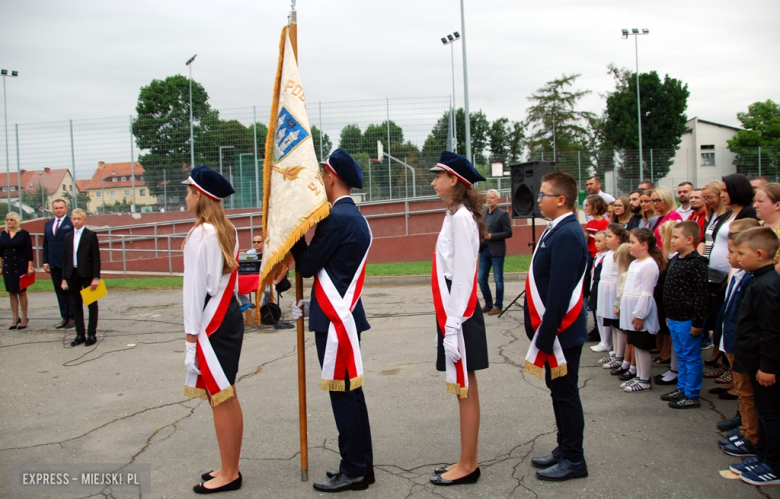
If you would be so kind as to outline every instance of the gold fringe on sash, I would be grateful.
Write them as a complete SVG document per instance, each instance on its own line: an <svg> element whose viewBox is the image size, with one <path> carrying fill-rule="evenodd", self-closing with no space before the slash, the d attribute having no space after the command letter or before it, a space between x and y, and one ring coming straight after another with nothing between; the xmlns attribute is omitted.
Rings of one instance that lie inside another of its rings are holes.
<svg viewBox="0 0 780 499"><path fill-rule="evenodd" d="M338 391L345 392L345 380L329 380L321 379L321 390L332 391Z"/></svg>
<svg viewBox="0 0 780 499"><path fill-rule="evenodd" d="M213 408L214 407L234 396L233 386L229 386L229 387L223 390L212 396L211 395L210 402Z"/></svg>
<svg viewBox="0 0 780 499"><path fill-rule="evenodd" d="M562 365L551 369L551 378L554 379L567 375L568 371L567 367L567 363Z"/></svg>
<svg viewBox="0 0 780 499"><path fill-rule="evenodd" d="M354 378L350 379L350 391L362 387L363 385L364 380L363 379L363 375L361 375Z"/></svg>
<svg viewBox="0 0 780 499"><path fill-rule="evenodd" d="M544 369L537 366L529 361L525 361L524 370L528 373L540 379L543 379ZM551 374L551 379L555 379L567 375L568 371L567 364L564 364L554 368L550 368L548 364L547 366L550 370Z"/></svg>
<svg viewBox="0 0 780 499"><path fill-rule="evenodd" d="M454 394L458 395L460 399L466 399L468 394L468 387L460 387L460 385L456 383L447 383L447 393Z"/></svg>
<svg viewBox="0 0 780 499"><path fill-rule="evenodd" d="M543 379L543 369L528 361L525 361L524 367L524 371L540 379Z"/></svg>
<svg viewBox="0 0 780 499"><path fill-rule="evenodd" d="M196 398L204 400L207 400L207 395L206 390L199 388L189 386L185 385L183 392L184 396L192 398Z"/></svg>

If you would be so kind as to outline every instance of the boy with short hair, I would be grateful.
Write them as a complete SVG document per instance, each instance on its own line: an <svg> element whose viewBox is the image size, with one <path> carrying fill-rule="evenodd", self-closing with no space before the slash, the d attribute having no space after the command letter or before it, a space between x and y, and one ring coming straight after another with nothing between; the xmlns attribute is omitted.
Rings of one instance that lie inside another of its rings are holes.
<svg viewBox="0 0 780 499"><path fill-rule="evenodd" d="M757 227L742 232L735 241L740 265L753 276L753 281L740 306L734 368L735 371L750 375L758 421L759 435L755 458L731 466L739 471L742 481L758 486L780 485L780 386L777 382L777 376L780 369L780 321L778 317L780 310L780 274L775 271L773 259L780 245L780 241L772 229L767 227Z"/></svg>
<svg viewBox="0 0 780 499"><path fill-rule="evenodd" d="M672 234L671 247L677 254L670 261L667 271L663 292L663 300L674 348L678 358L678 368L677 389L661 396L661 400L668 401L669 407L677 409L696 408L700 407L699 396L702 384L701 334L707 312L708 261L695 250L700 234L699 225L694 221L676 222Z"/></svg>

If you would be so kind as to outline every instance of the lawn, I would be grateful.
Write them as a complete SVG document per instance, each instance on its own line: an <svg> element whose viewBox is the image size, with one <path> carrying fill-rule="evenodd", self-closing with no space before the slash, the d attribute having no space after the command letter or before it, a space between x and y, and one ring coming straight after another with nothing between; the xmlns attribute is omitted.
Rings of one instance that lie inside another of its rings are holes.
<svg viewBox="0 0 780 499"><path fill-rule="evenodd" d="M127 278L105 279L107 290L139 290L172 289L182 288L183 277L145 277L143 278ZM370 277L382 276L431 275L431 261L425 261L421 262L403 262L368 264L366 270L366 275ZM504 269L505 273L525 272L529 267L531 255L515 255L506 257ZM43 278L28 288L30 292L49 292L54 290L48 278ZM0 279L0 296L8 296L2 279Z"/></svg>

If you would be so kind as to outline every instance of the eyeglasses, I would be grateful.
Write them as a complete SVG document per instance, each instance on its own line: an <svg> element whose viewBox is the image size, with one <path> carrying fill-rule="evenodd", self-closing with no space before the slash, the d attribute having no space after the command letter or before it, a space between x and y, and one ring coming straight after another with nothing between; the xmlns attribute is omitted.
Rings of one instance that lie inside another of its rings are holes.
<svg viewBox="0 0 780 499"><path fill-rule="evenodd" d="M253 241L253 244L259 244L263 243L262 239L261 241Z"/></svg>
<svg viewBox="0 0 780 499"><path fill-rule="evenodd" d="M559 197L562 195L556 194L547 194L540 192L538 195L537 199L538 201L542 201L547 197Z"/></svg>
<svg viewBox="0 0 780 499"><path fill-rule="evenodd" d="M660 199L651 199L651 202L654 203L660 203L664 200Z"/></svg>
<svg viewBox="0 0 780 499"><path fill-rule="evenodd" d="M703 196L703 200L704 199L708 201L712 201L718 198L720 196L711 195L713 196Z"/></svg>

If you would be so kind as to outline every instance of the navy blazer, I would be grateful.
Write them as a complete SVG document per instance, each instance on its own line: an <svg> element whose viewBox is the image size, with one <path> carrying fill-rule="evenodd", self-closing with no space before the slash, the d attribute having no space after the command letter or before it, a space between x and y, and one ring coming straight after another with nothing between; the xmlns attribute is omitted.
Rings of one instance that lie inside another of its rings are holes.
<svg viewBox="0 0 780 499"><path fill-rule="evenodd" d="M727 353L734 354L736 350L736 343L738 316L739 308L745 292L754 278L747 272L732 291L732 298L720 308L715 328L716 335L720 332L723 336L724 348Z"/></svg>
<svg viewBox="0 0 780 499"><path fill-rule="evenodd" d="M491 216L491 223L486 225L486 231L491 234L491 239L483 241L483 245L487 247L493 257L506 256L506 239L511 238L513 234L510 219L507 211L497 207ZM488 208L486 206L483 211L483 217L487 223Z"/></svg>
<svg viewBox="0 0 780 499"><path fill-rule="evenodd" d="M291 249L296 265L296 272L300 272L303 277L313 277L324 267L339 293L344 296L364 256L370 245L371 237L367 222L357 208L351 196L339 199L331 208L329 216L317 224L314 235L308 246L302 237ZM309 331L327 332L330 322L321 309L312 289L309 318ZM353 311L353 315L358 332L370 329L362 305L362 300L358 300Z"/></svg>
<svg viewBox="0 0 780 499"><path fill-rule="evenodd" d="M58 269L61 268L65 234L73 230L73 227L69 217L66 215L62 221L56 235L52 234L53 228L56 218L51 219L45 223L43 243L43 254L42 258L43 264L47 264L52 268Z"/></svg>
<svg viewBox="0 0 780 499"><path fill-rule="evenodd" d="M556 334L563 349L570 348L583 345L587 339L587 316L584 307L572 325L558 334L557 331L568 309L569 301L574 290L582 285L580 280L587 266L589 255L583 229L575 216L568 216L559 222L539 243L533 261L534 278L545 309L536 344L539 350L551 355ZM525 296L524 320L527 337L532 340L534 334L527 305L528 297Z"/></svg>

